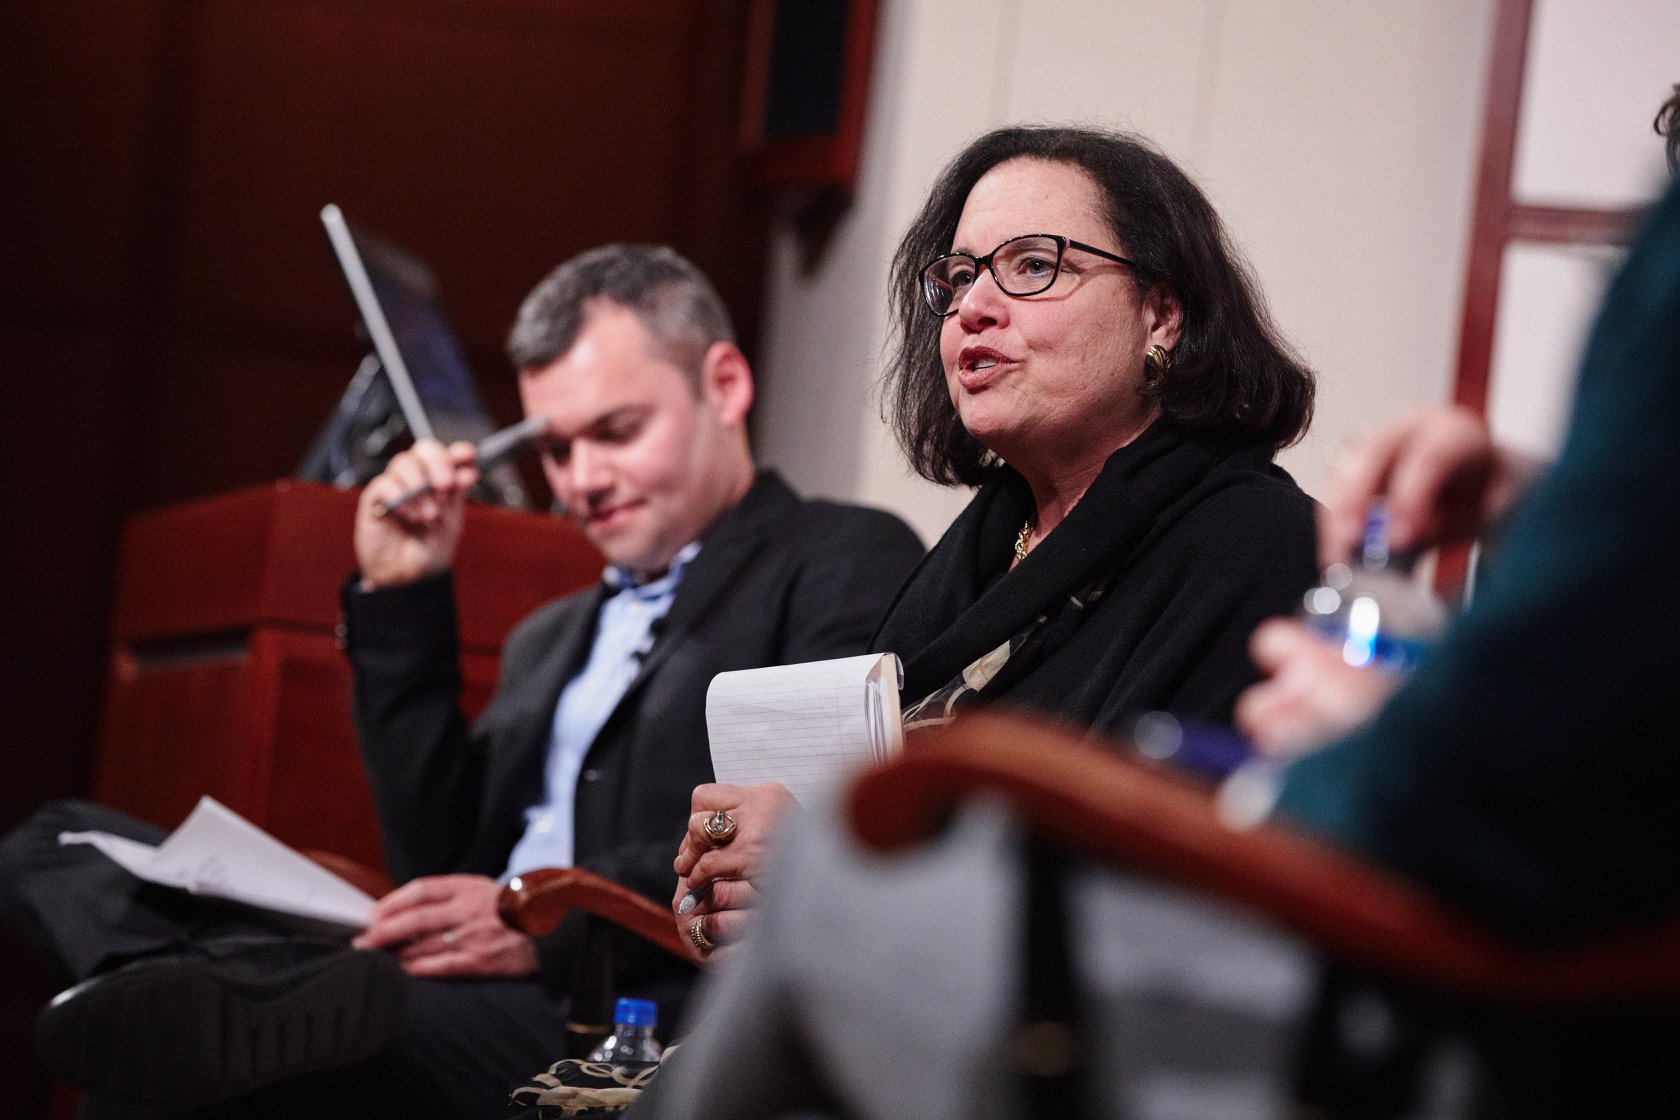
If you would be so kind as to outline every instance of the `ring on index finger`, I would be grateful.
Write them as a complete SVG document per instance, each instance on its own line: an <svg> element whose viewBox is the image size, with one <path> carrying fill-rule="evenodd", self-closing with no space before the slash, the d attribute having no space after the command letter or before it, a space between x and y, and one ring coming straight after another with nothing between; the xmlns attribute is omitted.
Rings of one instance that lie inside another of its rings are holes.
<svg viewBox="0 0 1680 1120"><path fill-rule="evenodd" d="M716 845L723 846L733 840L739 829L738 823L726 810L718 809L703 823L702 830L707 838Z"/></svg>

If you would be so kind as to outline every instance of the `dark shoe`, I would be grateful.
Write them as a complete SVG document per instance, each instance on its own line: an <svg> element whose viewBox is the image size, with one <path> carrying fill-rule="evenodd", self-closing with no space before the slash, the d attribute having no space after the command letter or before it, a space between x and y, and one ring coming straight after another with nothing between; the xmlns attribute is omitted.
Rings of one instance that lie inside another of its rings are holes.
<svg viewBox="0 0 1680 1120"><path fill-rule="evenodd" d="M359 1060L377 1052L402 1024L407 986L397 961L383 952L351 950L341 944L289 941L219 943L185 953L143 958L80 983L56 996L37 1018L37 1050L52 1071L81 1087L159 1106L200 1107L219 1103L282 1079Z"/></svg>

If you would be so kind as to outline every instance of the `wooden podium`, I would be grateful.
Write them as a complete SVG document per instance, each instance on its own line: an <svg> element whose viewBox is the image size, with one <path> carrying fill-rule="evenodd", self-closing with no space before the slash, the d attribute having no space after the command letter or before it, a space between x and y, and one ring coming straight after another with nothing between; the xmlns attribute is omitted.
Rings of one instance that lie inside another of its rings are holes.
<svg viewBox="0 0 1680 1120"><path fill-rule="evenodd" d="M169 829L181 821L202 794L209 794L299 849L325 849L383 868L375 815L351 725L349 667L338 646L339 588L355 566L351 541L356 493L312 484L283 482L134 516L125 523L119 560L101 737L94 775L97 800ZM456 569L466 713L472 718L488 700L497 678L501 645L510 628L538 605L598 580L603 561L573 524L553 516L469 506Z"/></svg>

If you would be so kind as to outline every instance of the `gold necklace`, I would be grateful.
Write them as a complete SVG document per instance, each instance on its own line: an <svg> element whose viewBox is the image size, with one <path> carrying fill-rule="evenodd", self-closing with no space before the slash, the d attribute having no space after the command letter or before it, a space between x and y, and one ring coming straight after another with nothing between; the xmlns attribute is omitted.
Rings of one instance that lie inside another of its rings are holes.
<svg viewBox="0 0 1680 1120"><path fill-rule="evenodd" d="M1023 525L1015 540L1014 549L1014 558L1017 563L1025 559L1028 552L1028 544L1034 525L1033 520L1029 519Z"/></svg>

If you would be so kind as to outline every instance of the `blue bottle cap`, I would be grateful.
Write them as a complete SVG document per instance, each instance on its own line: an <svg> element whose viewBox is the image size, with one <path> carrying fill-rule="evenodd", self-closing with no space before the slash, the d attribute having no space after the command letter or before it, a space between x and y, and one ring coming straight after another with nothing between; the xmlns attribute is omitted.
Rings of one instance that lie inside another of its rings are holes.
<svg viewBox="0 0 1680 1120"><path fill-rule="evenodd" d="M639 1027L654 1027L657 1023L657 1004L653 1001L620 997L615 1004L614 1022L616 1026Z"/></svg>

